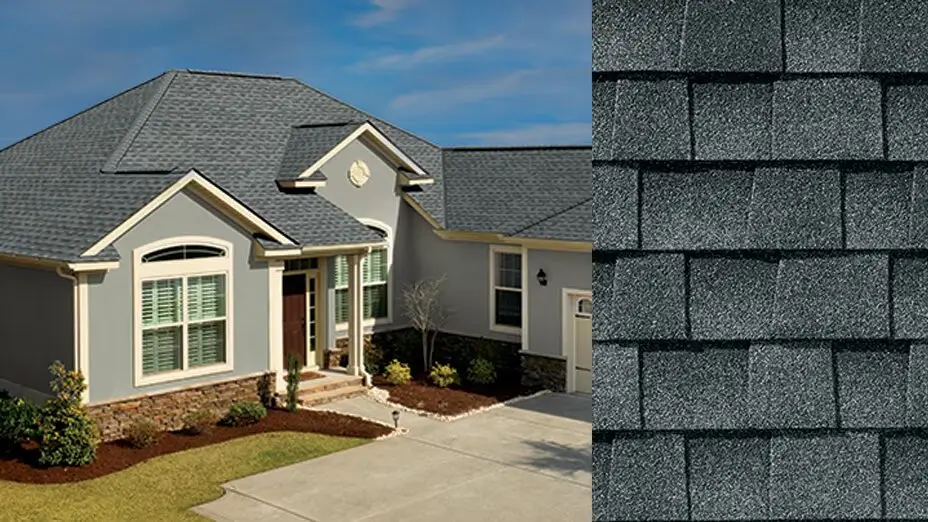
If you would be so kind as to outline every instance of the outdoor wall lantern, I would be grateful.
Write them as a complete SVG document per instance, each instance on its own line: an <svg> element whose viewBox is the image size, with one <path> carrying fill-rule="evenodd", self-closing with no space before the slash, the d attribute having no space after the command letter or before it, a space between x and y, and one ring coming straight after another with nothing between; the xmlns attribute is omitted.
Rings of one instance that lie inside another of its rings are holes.
<svg viewBox="0 0 928 522"><path fill-rule="evenodd" d="M548 282L547 277L547 275L543 269L539 269L539 270L536 277L538 281L541 286L546 286Z"/></svg>

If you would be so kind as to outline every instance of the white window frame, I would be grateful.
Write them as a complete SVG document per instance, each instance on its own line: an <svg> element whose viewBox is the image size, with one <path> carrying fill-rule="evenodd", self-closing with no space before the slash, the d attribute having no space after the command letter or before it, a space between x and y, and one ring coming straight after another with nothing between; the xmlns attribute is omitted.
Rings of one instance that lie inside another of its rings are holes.
<svg viewBox="0 0 928 522"><path fill-rule="evenodd" d="M234 316L233 247L231 243L216 238L201 236L182 236L156 241L133 250L133 297L134 335L133 349L134 355L134 386L138 387L233 371L234 366L234 349L233 322ZM182 278L184 300L183 307L184 321L180 324L190 324L186 321L187 311L187 278L192 277L218 274L225 275L226 300L226 315L225 319L226 331L226 354L224 363L188 369L188 341L185 328L182 338L182 369L150 375L143 375L142 366L142 283L146 281L177 278ZM184 245L199 245L219 248L225 251L225 256L142 263L142 256L161 249Z"/></svg>
<svg viewBox="0 0 928 522"><path fill-rule="evenodd" d="M382 318L362 319L362 327L369 327L392 324L393 320L393 299L394 295L393 274L393 250L394 237L392 228L384 223L376 220L364 218L356 219L366 226L380 230L385 234L387 257L387 316ZM338 334L347 335L348 321L335 324L335 329ZM340 286L333 285L333 291L348 289L348 285ZM367 254L361 258L361 271L363 280L363 263L367 263ZM338 255L332 259L333 269L333 276ZM363 288L370 285L364 285L362 279L362 301L363 299ZM338 301L333 293L333 305ZM333 319L336 312L333 307Z"/></svg>
<svg viewBox="0 0 928 522"><path fill-rule="evenodd" d="M496 324L496 312L495 297L497 289L520 292L521 311L521 325L526 325L527 320L526 316L527 276L527 255L523 248L511 246L490 245L489 252L489 269L488 273L489 291L489 327L491 331L512 334L522 334L522 327ZM497 257L499 253L516 254L520 255L521 289L500 286L496 284L497 276Z"/></svg>

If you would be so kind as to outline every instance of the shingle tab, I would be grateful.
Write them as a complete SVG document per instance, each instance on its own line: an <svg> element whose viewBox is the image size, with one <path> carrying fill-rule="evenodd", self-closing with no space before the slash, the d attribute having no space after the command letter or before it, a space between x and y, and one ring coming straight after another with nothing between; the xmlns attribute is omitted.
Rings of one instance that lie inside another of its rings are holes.
<svg viewBox="0 0 928 522"><path fill-rule="evenodd" d="M875 80L859 78L839 78L835 79L803 79L774 82L772 159L799 160L852 159L883 159L881 92L880 83Z"/></svg>
<svg viewBox="0 0 928 522"><path fill-rule="evenodd" d="M687 4L681 69L692 71L730 71L777 72L782 71L780 19L781 14L779 0L757 0L749 2L723 2L716 0L689 0Z"/></svg>
<svg viewBox="0 0 928 522"><path fill-rule="evenodd" d="M664 160L690 159L689 116L687 86L685 81L673 80L653 81L621 80L616 83L616 107L613 140L613 158L623 160L635 159Z"/></svg>
<svg viewBox="0 0 928 522"><path fill-rule="evenodd" d="M696 160L762 160L771 158L771 131L772 83L694 83L693 88L693 129Z"/></svg>
<svg viewBox="0 0 928 522"><path fill-rule="evenodd" d="M917 257L896 257L892 260L893 324L895 337L902 339L928 339L928 322L924 320L928 315L928 263L928 259Z"/></svg>
<svg viewBox="0 0 928 522"><path fill-rule="evenodd" d="M827 2L816 0L786 0L784 13L786 66L788 72L813 72L817 73L834 72L856 72L859 68L860 0L831 0Z"/></svg>
<svg viewBox="0 0 928 522"><path fill-rule="evenodd" d="M641 416L639 394L639 355L637 345L631 344L595 343L593 347L593 366L597 369L593 374L592 399L593 430L625 430L641 428Z"/></svg>
<svg viewBox="0 0 928 522"><path fill-rule="evenodd" d="M616 104L616 84L612 81L601 81L592 83L592 160L608 159L612 158L613 129Z"/></svg>
<svg viewBox="0 0 928 522"><path fill-rule="evenodd" d="M750 352L749 394L753 425L758 428L821 428L836 427L836 407L830 342L785 342L776 344L762 343L751 344Z"/></svg>
<svg viewBox="0 0 928 522"><path fill-rule="evenodd" d="M908 247L918 249L924 249L928 248L928 167L922 165L918 165L913 168L912 174L911 215L910 219L909 242Z"/></svg>
<svg viewBox="0 0 928 522"><path fill-rule="evenodd" d="M673 349L660 349L642 350L642 384L645 428L651 430L674 429L737 429L747 427L748 355L747 347L717 345L704 347L700 350Z"/></svg>
<svg viewBox="0 0 928 522"><path fill-rule="evenodd" d="M741 258L695 258L690 259L690 310L691 332L694 339L753 339L770 337L773 327L773 314L775 307L777 263L761 259Z"/></svg>
<svg viewBox="0 0 928 522"><path fill-rule="evenodd" d="M928 159L928 85L921 84L917 85L886 85L886 107L885 111L886 129L886 135L888 159L897 160L919 161Z"/></svg>
<svg viewBox="0 0 928 522"><path fill-rule="evenodd" d="M611 339L614 329L613 295L612 290L615 274L615 257L598 253L594 253L592 257L592 289L594 298L597 304L593 311L593 340Z"/></svg>
<svg viewBox="0 0 928 522"><path fill-rule="evenodd" d="M925 37L928 32L928 0L889 1L885 0L862 0L861 39L861 69L865 71L888 72L928 72L928 41Z"/></svg>
<svg viewBox="0 0 928 522"><path fill-rule="evenodd" d="M593 71L642 71L646 70L669 71L676 69L679 61L680 41L683 24L685 0L593 0Z"/></svg>
<svg viewBox="0 0 928 522"><path fill-rule="evenodd" d="M611 436L607 434L594 432L593 436L592 459L592 509L594 522L607 522L609 518L609 500L611 487L609 478L611 474L613 445Z"/></svg>
<svg viewBox="0 0 928 522"><path fill-rule="evenodd" d="M769 439L757 437L696 437L688 441L690 462L689 472L691 503L691 520L756 520L768 518Z"/></svg>
<svg viewBox="0 0 928 522"><path fill-rule="evenodd" d="M864 342L862 343L841 343L836 345L835 359L841 426L848 428L883 428L904 427L906 423L906 384L909 352L894 345L876 342Z"/></svg>
<svg viewBox="0 0 928 522"><path fill-rule="evenodd" d="M637 169L609 165L593 166L593 183L596 188L593 192L593 214L592 212L594 248L603 250L638 249L638 173Z"/></svg>
<svg viewBox="0 0 928 522"><path fill-rule="evenodd" d="M886 436L885 441L884 479L885 483L885 518L890 519L928 519L928 475L925 471L925 464L928 460L928 438L923 434Z"/></svg>
<svg viewBox="0 0 928 522"><path fill-rule="evenodd" d="M686 335L685 312L685 262L683 254L650 254L642 256L621 256L616 259L614 282L612 288L612 319L614 327L611 333L617 339L684 339Z"/></svg>
<svg viewBox="0 0 928 522"><path fill-rule="evenodd" d="M836 170L777 168L759 168L755 171L749 219L749 231L751 235L751 247L761 249L828 249L841 247L841 196L840 173Z"/></svg>
<svg viewBox="0 0 928 522"><path fill-rule="evenodd" d="M699 170L675 172L645 171L641 174L642 189L641 230L642 250L669 250L731 249L743 247L747 241L747 224L752 192L752 173L748 171L722 170Z"/></svg>
<svg viewBox="0 0 928 522"><path fill-rule="evenodd" d="M928 344L911 344L909 354L906 397L907 422L912 427L924 428L928 427Z"/></svg>
<svg viewBox="0 0 928 522"><path fill-rule="evenodd" d="M640 437L617 436L614 442L611 471L609 520L679 520L688 518L687 505L684 438L680 435L654 435Z"/></svg>
<svg viewBox="0 0 928 522"><path fill-rule="evenodd" d="M884 168L879 170L853 170L845 172L845 222L846 246L850 249L898 249L907 247L910 215L910 204L912 184L912 173Z"/></svg>
<svg viewBox="0 0 928 522"><path fill-rule="evenodd" d="M889 263L887 254L861 254L853 255L784 259L780 261L777 283L776 333L782 338L811 338L822 339L845 338L887 338L889 334Z"/></svg>
<svg viewBox="0 0 928 522"><path fill-rule="evenodd" d="M871 433L845 433L839 435L781 436L772 438L770 452L770 518L803 519L873 519L881 517L879 436Z"/></svg>

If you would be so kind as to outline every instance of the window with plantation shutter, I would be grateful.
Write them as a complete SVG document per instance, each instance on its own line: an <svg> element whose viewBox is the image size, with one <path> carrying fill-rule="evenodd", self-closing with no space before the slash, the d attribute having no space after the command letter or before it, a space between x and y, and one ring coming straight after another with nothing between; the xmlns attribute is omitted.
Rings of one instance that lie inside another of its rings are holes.
<svg viewBox="0 0 928 522"><path fill-rule="evenodd" d="M491 276L491 329L502 330L513 330L521 328L522 318L522 257L521 250L507 247L500 247L490 246L491 264L490 268Z"/></svg>
<svg viewBox="0 0 928 522"><path fill-rule="evenodd" d="M389 252L387 248L373 250L362 259L361 267L362 289L362 319L371 321L390 317L389 302ZM348 288L348 269L347 256L342 255L335 258L334 266L335 286L335 324L344 324L348 322L350 307ZM376 227L369 227L388 240L387 232Z"/></svg>

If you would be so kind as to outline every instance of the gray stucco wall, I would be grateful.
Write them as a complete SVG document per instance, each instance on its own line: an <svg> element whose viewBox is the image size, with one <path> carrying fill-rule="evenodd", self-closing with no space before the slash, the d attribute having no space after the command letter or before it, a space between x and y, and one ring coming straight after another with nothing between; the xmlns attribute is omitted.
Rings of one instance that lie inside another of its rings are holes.
<svg viewBox="0 0 928 522"><path fill-rule="evenodd" d="M45 270L0 264L0 340L0 378L28 387L43 393L50 393L48 366L56 360L60 361L70 370L74 368L73 282L57 275L54 270ZM14 395L17 390L9 389Z"/></svg>
<svg viewBox="0 0 928 522"><path fill-rule="evenodd" d="M95 402L194 384L262 371L268 369L268 275L266 262L253 260L253 247L250 235L192 193L180 192L114 243L121 257L120 267L103 275L91 278L89 290L90 380L90 401ZM234 349L234 371L140 387L134 387L133 346L133 293L132 262L134 249L152 242L173 237L194 235L218 238L233 243Z"/></svg>
<svg viewBox="0 0 928 522"><path fill-rule="evenodd" d="M592 261L590 252L564 252L530 249L528 255L529 323L528 348L531 352L549 355L562 355L563 318L562 312L563 300L563 289L590 290L592 277ZM536 275L543 268L549 284L542 286L538 283Z"/></svg>

